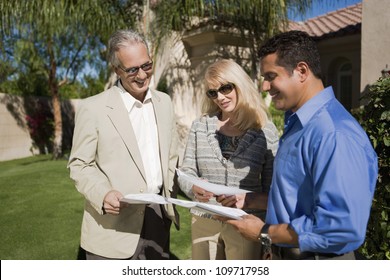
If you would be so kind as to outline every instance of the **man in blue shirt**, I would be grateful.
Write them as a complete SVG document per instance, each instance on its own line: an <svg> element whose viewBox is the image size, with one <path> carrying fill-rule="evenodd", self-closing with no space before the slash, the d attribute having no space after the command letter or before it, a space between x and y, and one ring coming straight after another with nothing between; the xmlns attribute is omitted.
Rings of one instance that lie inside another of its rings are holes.
<svg viewBox="0 0 390 280"><path fill-rule="evenodd" d="M274 172L269 196L266 223L252 215L245 216L242 220L232 220L226 221L233 225L248 239L261 239L264 249L272 243L279 253L282 259L355 259L353 252L364 242L367 225L378 172L377 157L365 132L357 122L344 108L335 97L331 87L324 88L321 78L319 54L315 43L305 32L291 31L274 36L260 50L261 71L264 78L262 89L269 92L276 108L288 112L284 133L280 140L279 147L274 163Z"/></svg>

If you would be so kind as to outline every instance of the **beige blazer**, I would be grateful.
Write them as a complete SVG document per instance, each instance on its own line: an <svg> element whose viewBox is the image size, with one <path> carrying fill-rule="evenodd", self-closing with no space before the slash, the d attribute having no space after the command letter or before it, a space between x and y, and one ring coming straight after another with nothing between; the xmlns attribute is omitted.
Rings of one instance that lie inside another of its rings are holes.
<svg viewBox="0 0 390 280"><path fill-rule="evenodd" d="M76 111L75 125L72 148L68 165L70 176L79 192L85 197L85 205L81 231L81 247L95 254L111 258L127 258L132 256L138 243L144 216L145 205L131 205L126 208L122 208L118 216L103 213L102 208L104 196L112 189L116 189L124 195L132 193L142 193L147 191L147 186L145 178L145 167L142 162L135 135L126 109L120 96L120 89L115 86L99 94L83 100ZM177 141L175 120L171 100L167 94L152 90L152 100L156 116L163 181L162 194L167 197L175 196L176 192L173 182L175 170L178 160L176 145ZM178 225L178 216L171 204L165 207L167 216Z"/></svg>

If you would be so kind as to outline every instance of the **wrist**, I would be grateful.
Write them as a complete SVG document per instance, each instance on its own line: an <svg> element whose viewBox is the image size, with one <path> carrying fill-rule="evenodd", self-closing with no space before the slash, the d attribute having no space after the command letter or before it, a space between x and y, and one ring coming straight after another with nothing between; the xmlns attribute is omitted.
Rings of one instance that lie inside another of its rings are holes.
<svg viewBox="0 0 390 280"><path fill-rule="evenodd" d="M264 223L260 231L260 233L267 233L268 235L269 228L271 225L267 223Z"/></svg>
<svg viewBox="0 0 390 280"><path fill-rule="evenodd" d="M270 224L265 223L261 229L259 233L257 238L262 244L263 245L271 245L272 243L272 241L269 235L269 230Z"/></svg>
<svg viewBox="0 0 390 280"><path fill-rule="evenodd" d="M271 244L272 246L272 241L268 232L269 230L270 225L266 223L265 223L261 229L259 234L258 239L261 243L261 258L264 260L268 260L272 259L272 249Z"/></svg>

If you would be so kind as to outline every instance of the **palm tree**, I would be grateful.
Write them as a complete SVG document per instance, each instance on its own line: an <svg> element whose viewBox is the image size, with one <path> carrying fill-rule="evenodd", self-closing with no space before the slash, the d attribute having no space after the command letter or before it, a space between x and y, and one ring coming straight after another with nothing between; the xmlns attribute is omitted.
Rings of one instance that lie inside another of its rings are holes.
<svg viewBox="0 0 390 280"><path fill-rule="evenodd" d="M200 106L203 95L204 87L202 79L206 66L218 57L222 57L235 59L250 75L257 85L259 81L258 56L258 50L265 40L287 27L289 14L302 15L311 7L313 0L156 0L149 0L149 5L153 14L149 38L153 41L155 56L161 59L160 68L155 74L155 81L162 90L171 93L176 114L178 119L177 124L181 146L184 149L190 125L194 118L202 112ZM324 0L322 4L334 2L338 0Z"/></svg>
<svg viewBox="0 0 390 280"><path fill-rule="evenodd" d="M173 0L155 1L150 4L155 14L154 26L151 30L154 31L155 44L159 44L162 38L173 31L177 31L182 33L189 30L194 27L194 19L198 19L206 24L234 28L237 33L241 34L242 39L246 41L249 48L252 64L251 74L254 79L257 74L256 64L257 58L257 53L262 43L265 40L287 26L288 20L288 11L297 14L304 14L312 4L312 0L205 0L183 0L177 1Z"/></svg>
<svg viewBox="0 0 390 280"><path fill-rule="evenodd" d="M47 79L49 91L52 101L54 120L53 158L59 158L62 154L62 123L59 88L64 85L74 80L87 63L94 63L94 58L104 53L104 45L110 33L119 28L135 28L148 35L153 39L153 49L157 50L162 38L169 35L173 31L183 32L192 28L192 21L196 18L206 19L208 23L220 26L234 27L248 43L252 62L251 77L256 77L257 73L256 64L258 48L263 40L279 31L281 26L287 24L287 13L289 9L301 14L311 6L312 0L163 0L42 0L16 0L12 1L0 0L0 42L13 40L15 64L19 63L22 55L25 62L34 65L33 69L40 69ZM155 17L147 17L150 8L154 12ZM149 19L154 23L149 28ZM23 55L14 50L23 50Z"/></svg>
<svg viewBox="0 0 390 280"><path fill-rule="evenodd" d="M62 121L59 88L75 79L88 62L93 63L94 56L98 55L103 46L101 42L106 40L111 32L119 27L125 27L125 17L120 16L119 9L122 7L103 0L75 0L32 0L28 1L20 0L9 1L1 0L0 5L0 40L14 41L11 50L17 65L24 58L23 62L33 65L43 72L48 82L49 93L52 99L52 107L54 118L53 158L57 160L62 154Z"/></svg>

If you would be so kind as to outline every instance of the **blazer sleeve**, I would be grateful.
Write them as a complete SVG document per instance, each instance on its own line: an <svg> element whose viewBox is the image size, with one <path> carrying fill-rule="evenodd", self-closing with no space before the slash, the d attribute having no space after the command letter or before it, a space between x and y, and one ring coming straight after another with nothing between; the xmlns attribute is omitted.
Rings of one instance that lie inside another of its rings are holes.
<svg viewBox="0 0 390 280"><path fill-rule="evenodd" d="M169 153L169 184L170 184L169 188L171 192L170 196L176 199L179 188L177 180L176 169L178 166L179 159L178 150L178 137L176 121L175 115L173 109L172 105L171 108L171 117L172 121L171 130L171 143Z"/></svg>
<svg viewBox="0 0 390 280"><path fill-rule="evenodd" d="M97 162L96 155L98 140L98 131L94 114L95 110L90 110L87 102L82 101L77 110L75 120L75 125L72 148L68 164L68 168L70 171L70 176L79 192L87 199L99 214L103 214L102 206L104 197L112 188L107 177L104 174L98 167Z"/></svg>
<svg viewBox="0 0 390 280"><path fill-rule="evenodd" d="M183 162L180 169L187 174L193 176L198 177L197 161L196 156L196 122L194 121L191 127L188 138L185 151ZM181 190L185 193L187 197L193 200L195 199L194 195L192 191L192 183L189 182L179 177L179 185Z"/></svg>

